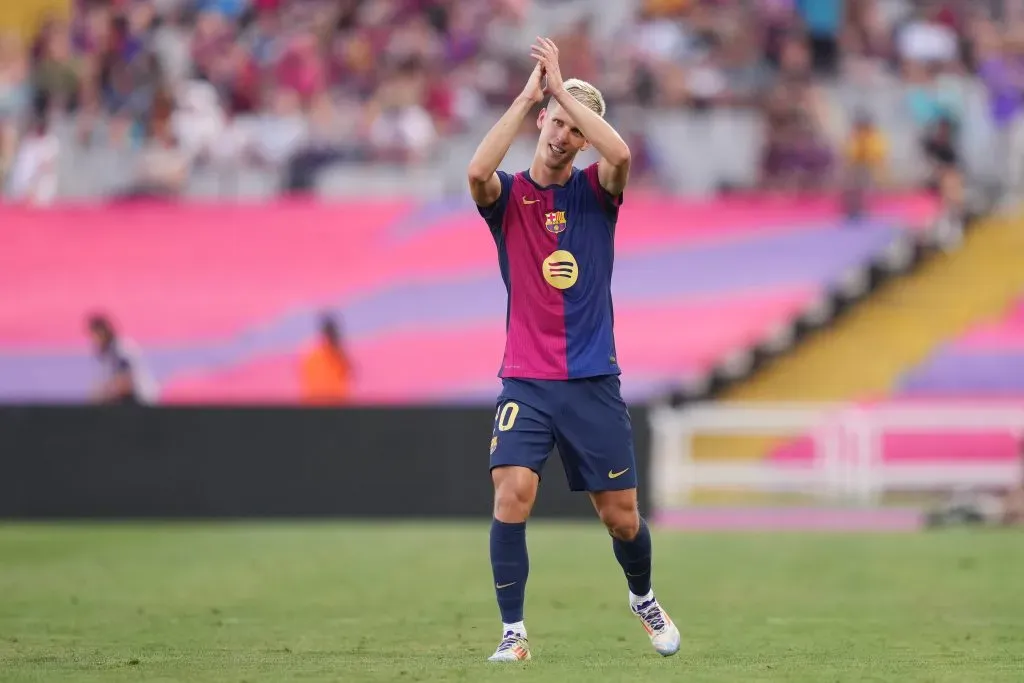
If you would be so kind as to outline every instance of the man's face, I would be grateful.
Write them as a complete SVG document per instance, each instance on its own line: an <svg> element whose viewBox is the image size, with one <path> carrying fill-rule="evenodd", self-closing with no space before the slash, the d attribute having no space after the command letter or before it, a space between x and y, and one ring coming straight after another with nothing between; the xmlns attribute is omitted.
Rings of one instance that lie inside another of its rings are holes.
<svg viewBox="0 0 1024 683"><path fill-rule="evenodd" d="M537 123L540 133L538 153L549 168L556 169L564 168L572 164L577 154L588 147L588 142L570 116L556 103L552 102L548 107L540 112Z"/></svg>

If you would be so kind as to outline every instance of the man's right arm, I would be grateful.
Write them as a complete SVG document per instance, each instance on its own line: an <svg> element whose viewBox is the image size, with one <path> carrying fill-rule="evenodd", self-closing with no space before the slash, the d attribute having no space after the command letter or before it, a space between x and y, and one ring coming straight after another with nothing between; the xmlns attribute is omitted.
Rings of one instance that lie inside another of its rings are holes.
<svg viewBox="0 0 1024 683"><path fill-rule="evenodd" d="M478 147L471 160L468 169L468 178L471 194L476 204L482 208L491 207L501 198L501 182L496 172L517 134L524 119L534 105L542 101L545 93L542 83L545 73L539 61L535 66L523 90L506 112L490 130Z"/></svg>
<svg viewBox="0 0 1024 683"><path fill-rule="evenodd" d="M468 179L471 196L476 204L481 207L491 206L498 200L501 192L501 184L496 171L519 131L523 121L535 102L524 95L520 95L486 135L476 150L468 166Z"/></svg>

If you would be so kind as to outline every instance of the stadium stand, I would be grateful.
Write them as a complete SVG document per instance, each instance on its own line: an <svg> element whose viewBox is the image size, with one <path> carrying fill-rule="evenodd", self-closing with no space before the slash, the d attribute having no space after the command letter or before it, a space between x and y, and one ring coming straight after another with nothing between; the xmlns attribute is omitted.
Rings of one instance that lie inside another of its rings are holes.
<svg viewBox="0 0 1024 683"><path fill-rule="evenodd" d="M959 337L938 347L925 362L907 372L899 383L897 394L901 396L926 397L964 397L973 398L1018 397L1024 396L1024 294L998 320L980 323Z"/></svg>
<svg viewBox="0 0 1024 683"><path fill-rule="evenodd" d="M815 189L858 181L902 191L938 181L934 145L923 144L941 121L953 121L952 167L980 183L1002 182L992 168L1015 143L1014 129L987 101L1003 86L987 69L1015 48L982 13L1002 2L933 2L922 12L905 0L717 2L558 0L389 0L324 2L281 0L147 0L135 2L28 0L9 4L10 26L43 27L35 33L20 29L28 60L0 55L0 90L27 88L45 99L46 132L59 142L55 192L35 201L80 200L154 192L166 198L243 197L269 200L283 192L310 192L331 197L403 192L425 197L461 191L464 161L530 70L523 48L538 34L552 35L565 45L566 70L601 84L609 103L609 115L634 149L633 185L649 184L674 193L707 196L725 186ZM519 167L530 152L529 129L508 156L510 166ZM22 122L40 113L23 96L6 115ZM11 198L25 202L24 188L8 187ZM1 151L12 165L10 139Z"/></svg>
<svg viewBox="0 0 1024 683"><path fill-rule="evenodd" d="M924 360L907 368L894 379L890 391L859 402L859 407L866 411L908 408L937 410L943 408L998 411L1018 408L1024 395L1024 296L1018 296L996 316L976 319L963 332L935 344ZM937 427L884 434L880 453L886 465L917 464L926 466L944 463L956 466L993 465L1015 466L1019 463L1021 433L998 425L998 419L990 427L980 424L972 430L947 430ZM811 438L805 437L783 443L768 451L768 460L788 468L810 465L814 457ZM875 330L880 340L888 332L884 328Z"/></svg>
<svg viewBox="0 0 1024 683"><path fill-rule="evenodd" d="M1023 244L1016 219L983 219L970 233L963 249L934 259L911 274L888 282L840 321L806 340L789 354L772 362L764 371L721 392L722 406L799 406L846 413L851 427L850 409L860 411L863 419L890 426L878 428L880 468L905 468L906 481L945 489L992 482L1019 468L1024 389L1020 381L1022 303L1020 294L1024 281L1018 265ZM819 465L822 454L810 433L796 438L757 436L702 436L694 441L692 456L698 462L762 463L784 470L804 471ZM941 419L928 421L927 414L946 415L958 414L959 424L945 427ZM1014 413L1021 417L1014 428ZM889 420L882 415L903 415Z"/></svg>
<svg viewBox="0 0 1024 683"><path fill-rule="evenodd" d="M899 260L918 238L957 247L967 202L994 187L1012 193L1021 175L1007 152L1021 141L1015 119L994 104L1004 86L995 72L1019 48L1000 28L1002 3L876 1L669 2L649 0L390 0L319 2L280 0L137 0L133 2L30 0L4 6L0 26L17 31L0 42L0 173L5 176L0 283L24 294L0 303L0 400L75 400L85 394L90 368L80 324L89 310L106 309L140 345L168 401L292 399L296 394L295 354L312 336L317 311L340 312L360 372L355 396L367 400L468 400L493 395L503 307L492 244L465 198L465 162L531 67L524 49L536 34L553 35L564 47L564 70L600 84L609 101L609 117L630 141L634 162L619 243L617 321L627 396L638 398L681 387L700 393L716 376L742 377L756 349L788 347L796 325L828 322L833 300L861 294L873 268ZM526 166L535 139L528 125L505 159L509 171ZM446 385L434 373L447 363L463 373ZM862 190L871 208L857 214Z"/></svg>
<svg viewBox="0 0 1024 683"><path fill-rule="evenodd" d="M79 399L88 385L89 357L81 348L81 312L104 302L116 302L117 320L141 346L169 401L296 399L294 353L311 338L318 309L341 310L359 374L357 397L368 400L476 399L494 394L503 330L504 292L495 270L494 248L474 209L463 204L350 203L329 207L295 201L292 205L222 207L129 205L115 209L80 208L10 214L8 222L15 240L3 278L22 287L23 297L1 302L3 400ZM918 195L880 199L864 219L846 219L837 200L745 199L698 201L643 194L631 198L621 223L615 285L618 301L616 320L622 364L629 369L623 386L631 398L645 398L683 382L699 382L728 356L763 342L810 311L854 273L883 258L912 231L931 225L938 207L933 197Z"/></svg>

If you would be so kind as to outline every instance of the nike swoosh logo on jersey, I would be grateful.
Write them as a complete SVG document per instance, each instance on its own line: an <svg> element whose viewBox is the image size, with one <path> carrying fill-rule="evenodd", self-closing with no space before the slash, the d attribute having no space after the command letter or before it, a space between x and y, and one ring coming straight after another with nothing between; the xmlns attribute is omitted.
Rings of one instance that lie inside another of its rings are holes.
<svg viewBox="0 0 1024 683"><path fill-rule="evenodd" d="M528 205L536 203L540 201L535 199L531 200L527 199L528 198L524 196L523 195L522 200L524 204Z"/></svg>
<svg viewBox="0 0 1024 683"><path fill-rule="evenodd" d="M629 471L630 468L627 468L619 472L609 471L608 476L611 480L619 477Z"/></svg>

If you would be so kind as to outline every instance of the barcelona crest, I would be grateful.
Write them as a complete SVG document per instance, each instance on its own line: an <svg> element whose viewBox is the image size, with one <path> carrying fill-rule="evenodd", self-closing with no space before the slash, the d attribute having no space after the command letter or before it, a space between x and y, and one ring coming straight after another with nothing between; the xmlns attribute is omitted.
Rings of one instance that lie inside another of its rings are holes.
<svg viewBox="0 0 1024 683"><path fill-rule="evenodd" d="M547 231L556 234L563 232L567 226L565 211L556 211L545 213L545 222Z"/></svg>

